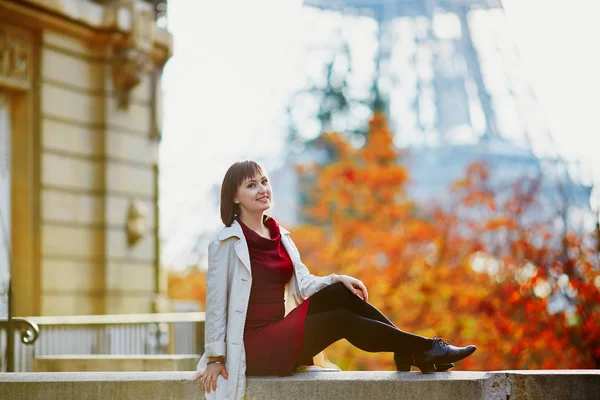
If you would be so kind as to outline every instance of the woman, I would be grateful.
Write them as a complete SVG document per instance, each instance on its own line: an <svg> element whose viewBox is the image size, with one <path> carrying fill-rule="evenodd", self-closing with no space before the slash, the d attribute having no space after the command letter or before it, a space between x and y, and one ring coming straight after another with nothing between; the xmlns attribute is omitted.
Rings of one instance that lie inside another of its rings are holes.
<svg viewBox="0 0 600 400"><path fill-rule="evenodd" d="M446 370L475 351L475 346L455 347L438 338L431 339L402 331L368 302L368 290L361 281L349 276L332 274L325 277L317 277L309 273L287 231L265 213L273 204L272 188L262 167L254 161L241 161L232 165L225 175L221 189L221 218L225 226L209 245L205 335L205 351L198 365L195 380L201 380L208 398L243 399L245 392L245 375L289 375L300 365L316 364L336 367L323 356L316 358L325 348L343 337L357 347L368 352L393 352L397 370L408 371L413 364L423 372Z"/></svg>

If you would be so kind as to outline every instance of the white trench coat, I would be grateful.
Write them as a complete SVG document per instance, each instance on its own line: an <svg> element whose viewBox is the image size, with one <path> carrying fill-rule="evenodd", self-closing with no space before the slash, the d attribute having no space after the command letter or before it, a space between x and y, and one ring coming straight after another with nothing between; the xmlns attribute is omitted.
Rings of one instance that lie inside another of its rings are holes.
<svg viewBox="0 0 600 400"><path fill-rule="evenodd" d="M219 400L223 399L240 400L244 399L246 388L246 361L243 337L246 316L252 282L252 277L248 246L240 224L236 221L229 227L224 227L209 245L209 254L206 290L205 339L205 351L198 364L196 370L201 373L206 370L208 357L226 356L225 366L228 374L227 381L219 374L216 390L205 394L208 400ZM280 226L281 240L293 263L294 273L285 288L285 311L286 315L303 301L330 284L337 275L333 274L321 278L310 274L306 266L301 262L300 255L287 230ZM321 352L313 359L316 366L339 369L326 358Z"/></svg>

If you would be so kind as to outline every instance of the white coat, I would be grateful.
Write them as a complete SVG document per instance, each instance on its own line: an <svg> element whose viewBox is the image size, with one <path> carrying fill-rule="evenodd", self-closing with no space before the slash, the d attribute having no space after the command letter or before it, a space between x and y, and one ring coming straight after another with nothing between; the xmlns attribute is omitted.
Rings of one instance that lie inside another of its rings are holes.
<svg viewBox="0 0 600 400"><path fill-rule="evenodd" d="M197 372L202 373L206 370L208 357L225 356L225 365L228 375L227 381L220 374L217 381L217 389L206 394L206 398L218 400L222 399L241 400L245 397L246 383L246 358L243 338L245 322L252 283L251 267L248 246L240 224L236 221L229 227L224 227L210 243L206 289L205 336L205 351L196 368ZM306 299L330 284L337 275L333 274L323 277L317 277L309 273L307 267L301 262L300 255L287 230L280 226L281 240L293 263L294 273L286 285L284 298L286 314ZM339 369L326 358L321 352L313 361L316 366Z"/></svg>

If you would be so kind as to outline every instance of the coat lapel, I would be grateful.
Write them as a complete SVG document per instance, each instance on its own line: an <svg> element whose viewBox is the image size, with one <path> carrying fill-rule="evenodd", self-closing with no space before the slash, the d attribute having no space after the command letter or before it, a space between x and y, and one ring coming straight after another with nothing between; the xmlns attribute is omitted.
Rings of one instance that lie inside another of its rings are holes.
<svg viewBox="0 0 600 400"><path fill-rule="evenodd" d="M281 226L280 229L282 239L281 239L283 244L295 267L295 264L299 259L300 258L296 248L293 246L289 237L289 232L283 228Z"/></svg>
<svg viewBox="0 0 600 400"><path fill-rule="evenodd" d="M243 236L234 244L235 251L238 257L242 262L251 275L251 267L248 246L244 236Z"/></svg>
<svg viewBox="0 0 600 400"><path fill-rule="evenodd" d="M237 237L238 239L234 245L234 249L237 256L248 271L251 274L251 267L248 246L244 235L241 227L235 219L230 227L224 227L220 232L218 237L222 241L227 239L231 237Z"/></svg>

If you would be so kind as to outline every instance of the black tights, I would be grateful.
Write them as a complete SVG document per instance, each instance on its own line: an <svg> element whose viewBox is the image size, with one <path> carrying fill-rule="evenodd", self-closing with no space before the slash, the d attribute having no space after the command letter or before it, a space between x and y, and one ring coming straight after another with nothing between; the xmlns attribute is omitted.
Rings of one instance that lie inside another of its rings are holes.
<svg viewBox="0 0 600 400"><path fill-rule="evenodd" d="M347 339L353 345L367 352L392 352L402 355L407 355L429 349L432 343L431 339L405 332L399 329L377 309L349 291L342 282L338 282L327 287L311 296L308 313L305 321L301 355L298 359L299 363L305 363L328 346L343 338Z"/></svg>

